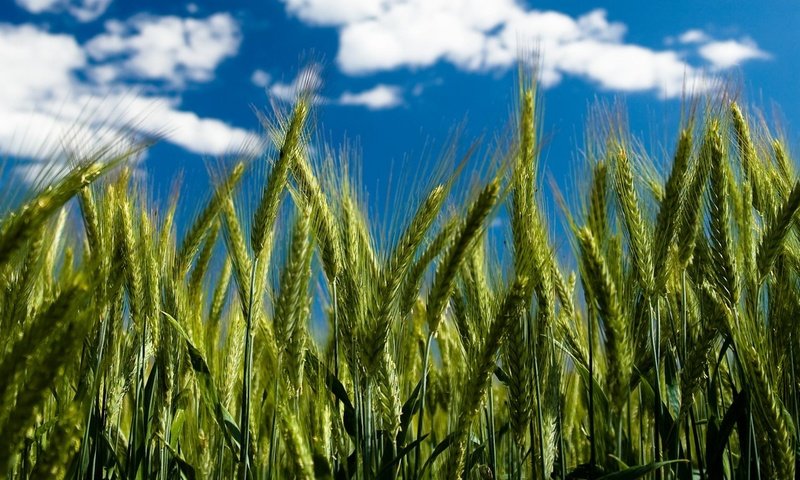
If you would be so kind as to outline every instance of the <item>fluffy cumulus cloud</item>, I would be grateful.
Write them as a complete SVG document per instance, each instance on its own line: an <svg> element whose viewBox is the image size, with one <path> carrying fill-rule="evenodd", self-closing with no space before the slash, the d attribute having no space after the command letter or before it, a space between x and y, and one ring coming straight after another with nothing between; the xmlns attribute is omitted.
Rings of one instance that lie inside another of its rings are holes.
<svg viewBox="0 0 800 480"><path fill-rule="evenodd" d="M686 44L690 44L703 43L707 42L711 40L710 36L705 32L699 29L691 29L679 35L677 39L679 43Z"/></svg>
<svg viewBox="0 0 800 480"><path fill-rule="evenodd" d="M271 82L271 75L265 71L260 69L256 69L251 75L250 79L252 83L256 86L264 88L268 86Z"/></svg>
<svg viewBox="0 0 800 480"><path fill-rule="evenodd" d="M344 73L356 75L403 68L425 68L440 62L448 62L463 70L474 71L508 68L520 57L520 47L535 48L543 53L541 79L546 86L556 84L566 75L583 78L604 89L620 91L653 91L665 96L678 96L686 88L698 91L712 84L704 73L708 69L726 68L744 61L763 57L755 45L753 51L737 50L726 44L712 47L702 31L688 32L678 40L685 45L704 42L700 54L708 63L697 66L686 60L687 53L676 50L657 50L625 41L626 26L609 20L604 10L597 9L577 17L554 11L529 9L516 0L318 0L283 0L288 12L306 23L337 28L339 33L339 48L335 62Z"/></svg>
<svg viewBox="0 0 800 480"><path fill-rule="evenodd" d="M390 2L382 0L283 0L289 12L298 16L304 21L314 24L327 26L334 25L346 24L363 20L377 16L387 7Z"/></svg>
<svg viewBox="0 0 800 480"><path fill-rule="evenodd" d="M372 88L361 92L353 93L347 91L342 94L339 99L339 103L343 105L354 105L363 106L373 110L392 108L402 104L402 92L399 87L382 84L379 84Z"/></svg>
<svg viewBox="0 0 800 480"><path fill-rule="evenodd" d="M734 40L716 41L710 41L702 45L699 49L699 54L717 68L724 69L736 66L748 60L769 58L768 54L760 49L755 43L746 39L741 41Z"/></svg>
<svg viewBox="0 0 800 480"><path fill-rule="evenodd" d="M204 19L182 18L173 16L159 17L139 15L125 22L113 20L105 23L106 32L97 36L87 43L86 50L93 60L106 62L105 68L96 70L97 77L104 81L116 80L113 75L146 80L161 80L180 85L188 81L203 82L212 79L214 71L223 60L236 54L241 41L239 26L230 14L219 13Z"/></svg>
<svg viewBox="0 0 800 480"><path fill-rule="evenodd" d="M771 55L760 49L752 39L745 37L738 39L718 40L706 31L699 29L690 29L675 37L669 37L665 40L667 45L679 44L692 47L698 56L706 61L711 70L718 71L738 66L747 61L769 59Z"/></svg>
<svg viewBox="0 0 800 480"><path fill-rule="evenodd" d="M57 13L66 12L73 16L81 22L88 22L96 19L102 15L107 9L112 0L16 0L17 5L31 13L37 14L44 13Z"/></svg>
<svg viewBox="0 0 800 480"><path fill-rule="evenodd" d="M93 70L101 67L124 72L127 67L117 63L118 59L98 63L93 49L81 44L71 35L52 33L33 25L13 25L0 23L0 96L0 150L1 154L36 159L50 159L64 148L78 147L88 149L100 144L114 141L130 133L148 136L163 136L165 140L192 152L216 155L248 145L255 146L258 137L243 129L232 127L217 119L201 117L195 113L181 109L179 93L174 89L167 93L142 93L145 89L133 90L130 83L98 82L91 79ZM205 81L213 72L213 62L205 60L194 63L191 55L180 56L181 60L172 64L195 69L183 79ZM115 30L102 35L116 35Z"/></svg>

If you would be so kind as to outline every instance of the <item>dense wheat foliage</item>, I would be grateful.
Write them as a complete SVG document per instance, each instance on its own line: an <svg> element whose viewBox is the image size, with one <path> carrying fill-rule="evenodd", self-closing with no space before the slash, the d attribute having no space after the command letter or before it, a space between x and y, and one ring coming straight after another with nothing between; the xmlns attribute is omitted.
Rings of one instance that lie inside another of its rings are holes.
<svg viewBox="0 0 800 480"><path fill-rule="evenodd" d="M155 209L125 161L137 151L106 148L74 161L70 172L31 194L1 215L0 250L0 471L9 478L458 479L796 478L800 356L800 183L784 139L723 95L690 104L667 157L644 150L615 112L598 116L584 150L587 168L573 206L564 206L561 231L545 207L538 157L541 141L535 84L522 80L513 139L489 154L493 167L467 189L459 166L433 179L389 219L372 218L342 159L325 162L311 155L313 100L302 93L290 110L263 116L267 151L215 175L213 190L193 218L176 218L177 197L164 209ZM256 190L242 186L255 178Z"/></svg>

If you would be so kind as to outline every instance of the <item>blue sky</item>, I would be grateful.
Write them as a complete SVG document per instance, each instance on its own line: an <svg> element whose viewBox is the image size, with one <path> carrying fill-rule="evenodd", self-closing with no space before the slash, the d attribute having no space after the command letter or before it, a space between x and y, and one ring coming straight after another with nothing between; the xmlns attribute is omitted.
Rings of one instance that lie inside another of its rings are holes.
<svg viewBox="0 0 800 480"><path fill-rule="evenodd" d="M207 161L253 143L259 127L252 109L291 98L297 75L319 75L322 84L317 119L322 139L336 146L348 140L360 150L364 183L377 199L391 176L412 178L429 167L457 124L464 124L463 143L481 135L490 140L507 126L513 107L517 52L538 45L543 55L545 170L564 188L581 165L579 155L589 105L596 99L624 99L634 130L649 146L669 149L680 115L680 95L685 83L701 91L717 78L742 78L744 98L772 112L773 102L779 105L793 145L792 126L800 109L800 90L795 82L800 63L796 50L800 9L791 1L749 2L722 1L618 2L610 3L500 0L294 0L165 2L108 0L7 0L0 4L0 156L9 159L4 181L31 179L65 142L74 148L109 139L126 129L166 135L142 160L141 168L155 192L168 192L174 176L183 171L184 196L207 194Z"/></svg>

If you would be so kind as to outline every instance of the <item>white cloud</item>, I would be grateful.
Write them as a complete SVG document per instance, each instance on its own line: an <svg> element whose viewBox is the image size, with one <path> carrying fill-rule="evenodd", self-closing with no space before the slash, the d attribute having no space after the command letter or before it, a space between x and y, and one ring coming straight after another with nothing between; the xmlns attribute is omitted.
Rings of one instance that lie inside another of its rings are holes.
<svg viewBox="0 0 800 480"><path fill-rule="evenodd" d="M362 20L379 14L388 2L381 0L283 0L289 12L296 15L302 20L309 23L323 25L337 25Z"/></svg>
<svg viewBox="0 0 800 480"><path fill-rule="evenodd" d="M497 0L493 2L478 0L410 0L406 2L390 2L379 14L369 18L341 25L339 51L337 55L337 63L344 72L353 74L366 73L403 67L427 67L441 60L445 60L460 67L472 70L480 68L488 32L502 25L513 16L515 6L511 0Z"/></svg>
<svg viewBox="0 0 800 480"><path fill-rule="evenodd" d="M102 15L107 9L112 0L16 0L17 5L31 13L35 14L46 13L57 13L66 11L77 19L82 22L88 22L96 19Z"/></svg>
<svg viewBox="0 0 800 480"><path fill-rule="evenodd" d="M94 67L85 48L72 35L54 34L30 25L12 25L0 23L0 65L4 65L0 77L0 152L5 155L41 160L60 156L64 147L88 149L116 140L128 134L165 136L165 140L192 152L215 155L238 149L245 144L253 145L257 137L244 129L232 127L217 119L200 117L195 113L181 109L177 94L142 94L125 85L111 83L97 84L86 80L86 74ZM114 63L99 65L109 68L113 75Z"/></svg>
<svg viewBox="0 0 800 480"><path fill-rule="evenodd" d="M695 65L687 61L685 52L653 49L625 41L626 25L609 21L605 10L596 9L577 17L554 11L529 9L516 0L317 0L283 0L289 13L310 24L337 27L339 34L339 47L336 58L337 65L346 74L361 75L403 68L425 68L444 61L466 71L483 71L509 68L520 58L520 48L535 48L543 52L541 80L545 86L555 85L566 75L580 77L605 89L621 91L653 91L665 96L678 96L685 86L698 92L712 83L702 78L705 65ZM687 32L681 37L683 43L704 41L700 30ZM707 59L712 67L728 68L717 60L721 55ZM738 55L737 60L742 61L758 57Z"/></svg>
<svg viewBox="0 0 800 480"><path fill-rule="evenodd" d="M544 83L547 84L547 78L567 74L581 77L591 80L604 89L618 91L655 91L667 97L679 96L682 92L685 84L689 90L703 91L708 85L699 72L685 63L675 52L667 51L656 52L636 45L610 44L591 39L572 43L556 49L552 59L544 58Z"/></svg>
<svg viewBox="0 0 800 480"><path fill-rule="evenodd" d="M31 25L12 26L0 23L0 63L2 70L0 77L0 107L13 108L28 102L30 95L42 96L74 81L74 71L86 64L86 57L80 46L72 36L47 33Z"/></svg>
<svg viewBox="0 0 800 480"><path fill-rule="evenodd" d="M271 75L263 70L257 69L252 73L251 78L251 82L256 86L263 88L267 87L271 81Z"/></svg>
<svg viewBox="0 0 800 480"><path fill-rule="evenodd" d="M117 75L123 78L166 81L180 87L188 81L203 82L211 80L215 70L223 60L236 54L242 39L238 25L229 13L219 13L204 19L182 18L173 16L157 17L146 15L138 15L125 22L115 21L106 22L106 33L97 36L87 43L86 48L90 56L96 61L108 61ZM109 81L109 71L100 70L94 74L97 80Z"/></svg>
<svg viewBox="0 0 800 480"><path fill-rule="evenodd" d="M705 32L699 29L692 29L685 32L677 37L678 42L684 44L690 44L703 43L707 42L711 40L710 36Z"/></svg>
<svg viewBox="0 0 800 480"><path fill-rule="evenodd" d="M734 40L728 40L724 41L713 41L704 45L699 48L699 54L717 68L724 69L733 67L739 65L743 62L749 60L770 58L767 53L759 49L754 42L747 40L740 41Z"/></svg>
<svg viewBox="0 0 800 480"><path fill-rule="evenodd" d="M61 3L61 0L16 0L17 5L31 13L37 14L52 10L56 8Z"/></svg>
<svg viewBox="0 0 800 480"><path fill-rule="evenodd" d="M392 108L402 104L402 91L399 87L380 84L372 88L358 93L344 92L339 99L339 103L343 105L352 105L363 106L371 110Z"/></svg>

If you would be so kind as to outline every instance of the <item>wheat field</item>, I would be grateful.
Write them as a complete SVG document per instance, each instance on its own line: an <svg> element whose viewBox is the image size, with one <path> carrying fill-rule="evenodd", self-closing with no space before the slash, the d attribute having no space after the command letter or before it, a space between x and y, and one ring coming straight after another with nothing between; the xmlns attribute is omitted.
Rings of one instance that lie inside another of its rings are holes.
<svg viewBox="0 0 800 480"><path fill-rule="evenodd" d="M667 153L647 151L609 108L586 139L584 168L573 200L547 194L556 210L545 208L539 99L534 81L521 79L512 137L491 153L491 166L465 189L460 164L433 177L387 233L378 232L355 179L344 169L326 168L309 147L315 133L313 99L302 93L291 108L262 116L266 153L214 174L213 191L191 218L176 218L179 198L158 209L131 170L128 159L147 146L111 146L70 158L69 172L34 190L2 214L0 232L0 470L9 478L459 479L796 479L797 449L800 289L800 184L784 135L722 93L689 101ZM259 178L256 189L242 187L243 179ZM505 239L502 252L492 237Z"/></svg>

